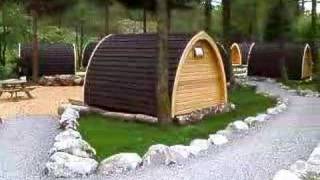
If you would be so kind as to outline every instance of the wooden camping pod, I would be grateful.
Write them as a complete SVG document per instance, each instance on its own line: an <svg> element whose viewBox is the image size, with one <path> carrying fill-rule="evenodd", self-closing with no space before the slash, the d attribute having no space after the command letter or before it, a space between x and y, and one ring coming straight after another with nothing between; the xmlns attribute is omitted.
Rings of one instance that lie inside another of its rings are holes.
<svg viewBox="0 0 320 180"><path fill-rule="evenodd" d="M84 101L86 105L102 108L108 110L120 112L139 113L153 116L157 116L156 105L157 63L158 55L158 34L130 34L128 35L109 35L99 42L94 51L89 61L85 79L84 92ZM195 35L181 34L170 34L168 39L169 65L168 71L169 75L169 93L172 105L171 113L172 117L192 112L196 110L227 103L227 93L225 76L222 59L215 43L205 32L201 32Z"/></svg>
<svg viewBox="0 0 320 180"><path fill-rule="evenodd" d="M40 43L39 46L40 51L39 58L39 76L47 75L70 74L75 74L75 65L76 59L75 46L72 44L55 43L55 44ZM22 68L22 74L28 76L32 75L32 44L26 44L21 46L19 54L21 60Z"/></svg>
<svg viewBox="0 0 320 180"><path fill-rule="evenodd" d="M256 43L252 43L245 42L241 43L234 43L232 44L230 49L231 53L231 58L233 66L234 65L238 65L247 64L250 57L250 55L251 51L255 44Z"/></svg>
<svg viewBox="0 0 320 180"><path fill-rule="evenodd" d="M273 44L257 44L253 47L250 60L249 61L248 72L249 76L259 76L275 78L281 78L281 57L284 56L285 64L288 76L289 79L293 80L297 80L306 79L312 77L312 71L313 65L311 51L309 44L285 44L284 48L284 52L281 52L279 44L271 43Z"/></svg>
<svg viewBox="0 0 320 180"><path fill-rule="evenodd" d="M98 43L99 42L90 42L87 44L86 45L83 52L82 59L82 65L83 67L87 67L89 60L93 51Z"/></svg>

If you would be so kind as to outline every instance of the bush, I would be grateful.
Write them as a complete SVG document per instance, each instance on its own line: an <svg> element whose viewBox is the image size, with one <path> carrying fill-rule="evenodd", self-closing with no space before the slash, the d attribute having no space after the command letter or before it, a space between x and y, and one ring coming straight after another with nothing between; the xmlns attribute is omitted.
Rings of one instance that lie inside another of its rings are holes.
<svg viewBox="0 0 320 180"><path fill-rule="evenodd" d="M7 65L8 66L0 66L0 80L11 78L15 76L14 74L15 74L13 69L15 69L11 66Z"/></svg>

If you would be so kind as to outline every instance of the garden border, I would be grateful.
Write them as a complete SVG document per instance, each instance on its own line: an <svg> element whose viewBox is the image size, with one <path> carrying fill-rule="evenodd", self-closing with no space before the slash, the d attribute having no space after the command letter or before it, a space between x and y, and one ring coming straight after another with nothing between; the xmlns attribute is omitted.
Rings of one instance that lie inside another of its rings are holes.
<svg viewBox="0 0 320 180"><path fill-rule="evenodd" d="M220 146L229 142L229 136L234 133L245 132L257 124L267 121L273 116L279 114L287 109L288 99L256 91L256 93L262 94L268 97L272 97L277 99L277 105L274 107L268 108L266 112L253 117L248 117L242 120L239 120L232 122L223 130L218 131L214 134L209 134L209 139L194 139L189 146L181 145L165 146L167 145L158 144L150 146L147 152L141 157L135 153L121 153L110 156L99 163L94 159L96 152L86 141L82 140L80 133L76 131L79 125L77 120L79 119L81 114L95 110L99 111L99 109L73 105L65 105L59 108L59 110L62 114L59 122L61 127L64 131L57 135L55 139L55 143L50 151L50 155L49 162L46 164L45 171L47 175L57 177L81 177L96 173L107 175L126 173L130 171L138 169L142 167L158 165L164 165L183 164L183 162L190 158L194 158L208 150L210 146ZM256 85L251 83L245 83L242 85L256 87ZM266 79L267 82L272 80Z"/></svg>

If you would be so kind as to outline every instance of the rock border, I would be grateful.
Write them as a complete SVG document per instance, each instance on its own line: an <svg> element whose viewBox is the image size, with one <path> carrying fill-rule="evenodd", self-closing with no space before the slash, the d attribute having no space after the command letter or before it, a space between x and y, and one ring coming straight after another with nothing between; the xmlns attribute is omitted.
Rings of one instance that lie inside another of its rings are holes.
<svg viewBox="0 0 320 180"><path fill-rule="evenodd" d="M273 179L274 180L283 180L288 179L293 180L316 179L320 179L320 142L315 149L313 151L309 157L307 161L301 160L296 161L294 164L292 164L288 170L286 169L279 170L275 175Z"/></svg>
<svg viewBox="0 0 320 180"><path fill-rule="evenodd" d="M151 145L142 158L136 153L121 153L113 155L103 160L99 165L95 159L95 150L86 142L82 139L80 133L76 131L79 125L78 120L81 114L92 111L89 107L68 104L60 107L58 111L62 112L62 113L59 123L63 130L55 139L56 142L50 152L50 159L45 168L45 171L47 175L55 177L63 177L67 178L72 177L82 177L97 173L103 175L107 175L127 173L130 171L150 166L165 165L181 165L190 158L194 158L208 151L209 148L213 146L221 146L227 144L233 134L247 132L250 128L254 127L258 124L267 121L272 117L286 110L288 103L288 99L285 99L264 93L262 94L268 97L276 98L277 102L276 107L268 108L265 113L258 114L254 116L232 122L224 130L220 130L213 134L209 134L208 139L193 139L189 145L178 145L168 146L161 144ZM255 89L257 88L254 84L246 83L245 86L249 86Z"/></svg>
<svg viewBox="0 0 320 180"><path fill-rule="evenodd" d="M71 75L63 74L63 75L45 76L43 76L39 79L38 84L42 86L82 86L84 82L84 77L77 75Z"/></svg>
<svg viewBox="0 0 320 180"><path fill-rule="evenodd" d="M251 77L248 79L255 81L265 81L271 83L277 84L279 85L281 89L285 90L290 93L298 96L309 97L319 97L320 99L320 92L313 91L309 89L300 89L302 88L295 89L288 86L280 82L278 82L274 79L270 78L258 77Z"/></svg>

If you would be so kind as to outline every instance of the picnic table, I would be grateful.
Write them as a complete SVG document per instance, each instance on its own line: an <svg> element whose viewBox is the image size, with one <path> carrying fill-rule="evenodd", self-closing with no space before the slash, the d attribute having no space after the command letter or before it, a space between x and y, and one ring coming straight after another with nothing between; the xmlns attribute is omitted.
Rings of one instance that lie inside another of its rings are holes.
<svg viewBox="0 0 320 180"><path fill-rule="evenodd" d="M19 98L18 97L18 93L20 92L24 92L28 97L29 98L33 98L33 97L30 92L36 88L32 87L29 87L28 88L26 79L10 79L6 80L0 81L0 97L1 97L3 93L8 93L12 96L9 97L12 99L16 98L15 99Z"/></svg>

